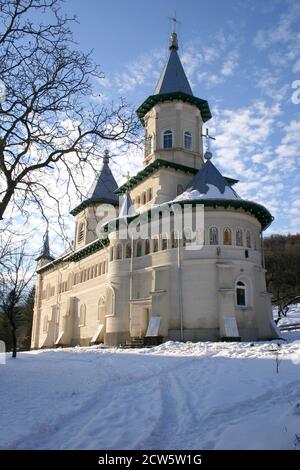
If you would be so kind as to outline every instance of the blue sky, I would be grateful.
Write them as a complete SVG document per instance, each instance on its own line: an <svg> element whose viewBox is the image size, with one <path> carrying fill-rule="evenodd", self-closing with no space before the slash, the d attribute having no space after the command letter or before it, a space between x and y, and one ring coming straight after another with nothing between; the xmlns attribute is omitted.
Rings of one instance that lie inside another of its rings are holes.
<svg viewBox="0 0 300 470"><path fill-rule="evenodd" d="M122 96L136 108L152 93L164 63L168 56L168 36L171 30L171 23L168 19L175 11L181 23L178 27L180 55L195 95L208 100L214 118L207 123L211 133L217 137L212 149L214 154L213 161L224 174L241 180L236 189L241 196L264 204L276 218L267 233L290 233L300 232L300 189L299 181L300 143L300 104L292 104L293 82L300 79L300 2L289 0L184 0L154 0L150 2L133 0L108 2L101 0L65 0L64 10L69 14L77 14L79 24L73 25L74 35L79 47L84 50L93 49L94 59L105 73L105 79L96 85L103 103ZM113 168L120 183L128 167L132 174L141 167L141 159L130 154Z"/></svg>

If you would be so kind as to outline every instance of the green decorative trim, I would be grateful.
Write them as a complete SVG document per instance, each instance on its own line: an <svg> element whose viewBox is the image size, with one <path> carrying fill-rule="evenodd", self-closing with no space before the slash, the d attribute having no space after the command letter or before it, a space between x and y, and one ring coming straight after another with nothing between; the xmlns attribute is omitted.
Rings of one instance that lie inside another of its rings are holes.
<svg viewBox="0 0 300 470"><path fill-rule="evenodd" d="M263 230L269 227L269 225L273 222L274 218L268 210L263 206L257 203L251 201L243 200L211 199L201 199L192 201L188 200L178 202L182 205L188 203L195 204L202 204L206 207L211 207L215 208L220 207L228 208L237 210L238 209L242 209L254 216L261 224Z"/></svg>
<svg viewBox="0 0 300 470"><path fill-rule="evenodd" d="M58 265L65 262L76 262L87 257L97 251L99 251L108 246L109 242L108 237L103 239L99 239L77 251L66 255L63 257L59 258L48 264L38 269L37 268L37 273L41 274L41 273L45 272Z"/></svg>
<svg viewBox="0 0 300 470"><path fill-rule="evenodd" d="M189 173L193 175L197 174L199 170L191 167L161 159L156 159L142 170L132 177L115 191L116 194L122 194L127 191L132 189L146 179L160 168L171 168L177 171L181 171L185 173ZM239 181L232 178L224 177L231 186L235 184Z"/></svg>
<svg viewBox="0 0 300 470"><path fill-rule="evenodd" d="M128 217L125 221L122 219L118 219L108 222L105 226L108 235L113 231L119 228L119 222L123 224L129 223L136 218L140 216L145 220L151 220L151 214L155 214L159 212L169 211L169 207L174 204L178 204L182 206L185 204L194 206L198 204L202 204L206 207L211 207L216 209L220 207L227 209L236 209L234 210L242 209L255 217L261 224L263 231L270 226L274 218L268 210L263 206L257 203L251 201L243 200L215 199L203 199L191 200L190 199L177 201L167 202L159 206L151 208L144 212Z"/></svg>
<svg viewBox="0 0 300 470"><path fill-rule="evenodd" d="M45 272L62 263L69 262L76 262L89 256L95 252L102 250L109 245L109 241L108 236L110 232L120 228L125 228L126 224L133 220L139 216L145 220L146 219L150 220L151 214L167 210L174 202L169 202L164 204L127 218L126 220L122 219L116 219L109 222L105 226L106 234L106 238L96 240L92 243L75 252L66 255L51 262L36 271L40 274ZM255 217L260 223L263 230L267 229L274 219L270 212L263 206L257 203L251 201L243 200L213 199L200 199L196 200L176 201L175 203L181 205L188 204L194 206L198 204L202 204L206 207L211 207L217 209L218 207L222 207L226 209L242 209Z"/></svg>
<svg viewBox="0 0 300 470"><path fill-rule="evenodd" d="M185 93L181 92L173 92L164 94L152 95L147 98L137 110L136 112L139 118L144 126L144 117L150 110L156 104L160 102L179 100L195 105L200 111L202 118L203 122L208 121L212 117L210 109L207 101Z"/></svg>
<svg viewBox="0 0 300 470"><path fill-rule="evenodd" d="M81 212L83 210L87 207L93 204L98 203L104 203L113 205L118 206L118 203L114 201L110 200L112 201L101 199L88 199L84 201L80 203L80 204L70 211L70 214L74 216Z"/></svg>

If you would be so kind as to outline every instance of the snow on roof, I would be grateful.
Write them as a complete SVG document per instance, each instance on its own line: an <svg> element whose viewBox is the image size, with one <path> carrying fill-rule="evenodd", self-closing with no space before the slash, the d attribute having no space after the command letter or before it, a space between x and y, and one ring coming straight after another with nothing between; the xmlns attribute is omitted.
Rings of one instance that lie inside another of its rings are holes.
<svg viewBox="0 0 300 470"><path fill-rule="evenodd" d="M217 199L236 200L240 200L240 197L216 168L209 159L188 184L185 191L174 199L174 201L206 199Z"/></svg>

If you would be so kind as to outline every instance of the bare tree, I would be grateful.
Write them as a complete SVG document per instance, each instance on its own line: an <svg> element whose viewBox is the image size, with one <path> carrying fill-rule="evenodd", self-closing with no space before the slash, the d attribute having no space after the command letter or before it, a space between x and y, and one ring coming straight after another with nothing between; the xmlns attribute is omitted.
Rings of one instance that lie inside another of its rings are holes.
<svg viewBox="0 0 300 470"><path fill-rule="evenodd" d="M10 325L12 337L12 357L16 357L17 353L17 331L18 317L22 314L21 305L23 301L27 298L29 293L32 288L32 282L34 274L32 271L31 257L26 254L25 249L26 245L22 244L21 246L15 248L15 253L10 253L10 255L6 255L5 259L2 263L2 268L0 274L0 314L5 315Z"/></svg>
<svg viewBox="0 0 300 470"><path fill-rule="evenodd" d="M122 101L117 105L104 106L99 99L95 99L93 84L103 75L94 64L90 53L86 54L80 51L73 40L70 24L77 19L63 16L60 10L61 0L0 0L0 76L5 94L0 101L0 221L12 204L18 214L25 214L28 204L36 204L44 216L44 198L49 197L59 204L63 189L61 183L58 196L56 187L61 177L64 182L65 193L68 193L70 186L77 188L76 175L85 173L87 165L94 169L95 160L103 150L104 142L111 141L120 141L128 145L139 140L139 123L133 111ZM46 23L36 19L46 17Z"/></svg>

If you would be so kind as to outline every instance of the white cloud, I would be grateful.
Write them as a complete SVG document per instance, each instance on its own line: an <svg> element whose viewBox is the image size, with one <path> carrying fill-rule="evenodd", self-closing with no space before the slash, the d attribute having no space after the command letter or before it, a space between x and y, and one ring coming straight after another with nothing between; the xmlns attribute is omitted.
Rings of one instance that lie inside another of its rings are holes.
<svg viewBox="0 0 300 470"><path fill-rule="evenodd" d="M234 72L238 65L239 54L237 50L234 50L229 53L227 58L223 64L222 68L221 69L221 74L227 77L233 75Z"/></svg>

